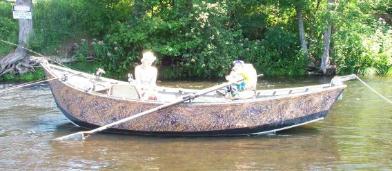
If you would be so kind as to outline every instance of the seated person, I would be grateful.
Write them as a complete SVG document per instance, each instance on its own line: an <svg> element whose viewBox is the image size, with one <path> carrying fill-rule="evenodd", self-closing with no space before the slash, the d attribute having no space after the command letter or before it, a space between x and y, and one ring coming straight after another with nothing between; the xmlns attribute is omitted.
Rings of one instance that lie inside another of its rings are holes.
<svg viewBox="0 0 392 171"><path fill-rule="evenodd" d="M141 60L141 64L135 67L135 79L136 87L140 95L143 100L155 100L157 99L156 95L156 91L157 69L156 67L152 66L153 62L157 59L156 58L152 51L148 51L144 53L143 52L143 57Z"/></svg>
<svg viewBox="0 0 392 171"><path fill-rule="evenodd" d="M257 73L255 69L252 64L247 64L240 60L237 60L233 62L233 66L232 70L229 75L226 76L226 80L230 81L234 81L238 80L243 79L243 81L238 82L233 85L228 87L226 91L226 92L230 92L229 96L231 96L231 98L250 98L254 96L256 88L257 82Z"/></svg>

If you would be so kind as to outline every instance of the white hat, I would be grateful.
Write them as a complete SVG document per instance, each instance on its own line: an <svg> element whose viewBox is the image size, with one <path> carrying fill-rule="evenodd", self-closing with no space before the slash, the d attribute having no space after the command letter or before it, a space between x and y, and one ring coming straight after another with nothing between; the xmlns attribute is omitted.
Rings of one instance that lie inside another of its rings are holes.
<svg viewBox="0 0 392 171"><path fill-rule="evenodd" d="M154 55L152 51L147 51L143 53L143 59L142 57L141 61L150 61L154 62L156 60L156 56Z"/></svg>

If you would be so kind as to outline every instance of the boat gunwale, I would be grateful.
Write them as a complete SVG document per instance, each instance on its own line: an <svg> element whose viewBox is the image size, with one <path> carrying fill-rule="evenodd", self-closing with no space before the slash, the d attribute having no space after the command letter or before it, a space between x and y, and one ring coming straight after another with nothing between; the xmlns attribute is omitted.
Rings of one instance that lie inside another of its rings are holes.
<svg viewBox="0 0 392 171"><path fill-rule="evenodd" d="M273 100L294 97L302 96L336 89L343 89L347 87L346 85L336 85L332 86L329 84L318 84L320 85L315 85L299 87L274 89L258 90L257 89L256 94L263 91L283 91L299 89L304 89L308 88L312 91L307 91L290 94L286 94L276 95L264 97L259 97L247 99L242 99L234 100L227 102L192 102L191 104L195 106L212 105L224 105L252 103ZM150 104L163 104L166 102L158 101L145 101L133 99L120 98L106 95L107 94L100 93L93 91L86 91L79 88L61 80L57 80L62 84L78 91L84 93L94 96L98 96L104 98L123 101ZM93 77L93 75L91 74L75 70L68 68L55 65L47 63L46 65L41 63L42 67L53 77L57 76L57 74L54 74L51 67L52 67L72 73L76 75L80 74L86 77ZM116 83L130 84L128 82L102 77L99 78L106 81L109 83ZM175 88L167 87L159 87L165 89L175 90L194 91L198 90L192 89ZM50 81L56 81L55 79ZM320 87L322 89L316 89Z"/></svg>

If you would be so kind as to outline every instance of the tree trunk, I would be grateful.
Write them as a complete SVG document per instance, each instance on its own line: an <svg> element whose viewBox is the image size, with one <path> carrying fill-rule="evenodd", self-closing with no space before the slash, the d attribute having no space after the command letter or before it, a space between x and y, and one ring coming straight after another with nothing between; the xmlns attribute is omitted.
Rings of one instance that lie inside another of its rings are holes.
<svg viewBox="0 0 392 171"><path fill-rule="evenodd" d="M306 38L305 36L304 23L302 13L302 8L299 6L296 7L297 19L298 25L299 37L301 46L301 50L304 55L308 60L309 58L307 44ZM313 61L309 61L309 64L312 66L314 66Z"/></svg>
<svg viewBox="0 0 392 171"><path fill-rule="evenodd" d="M325 74L326 74L329 67L329 60L330 56L329 51L330 53L330 47L331 31L331 27L330 23L327 27L327 28L323 35L323 53L321 59L320 69L324 75Z"/></svg>
<svg viewBox="0 0 392 171"><path fill-rule="evenodd" d="M329 19L327 27L323 35L323 53L321 57L321 61L320 68L321 71L324 75L327 74L327 69L330 68L330 62L329 64L330 58L330 48L331 32L332 24L330 19ZM333 5L334 7L335 0L328 0L328 10L330 13L333 9Z"/></svg>
<svg viewBox="0 0 392 171"><path fill-rule="evenodd" d="M26 49L24 49L27 45L28 44L28 40L30 37L33 30L33 25L32 20L28 19L19 19L19 33L18 46L15 51L7 55L3 58L0 61L0 76L1 76L7 73L12 73L21 74L33 69L31 65L32 62L29 60L28 55ZM16 0L16 4L19 5L29 6L32 11L32 0Z"/></svg>

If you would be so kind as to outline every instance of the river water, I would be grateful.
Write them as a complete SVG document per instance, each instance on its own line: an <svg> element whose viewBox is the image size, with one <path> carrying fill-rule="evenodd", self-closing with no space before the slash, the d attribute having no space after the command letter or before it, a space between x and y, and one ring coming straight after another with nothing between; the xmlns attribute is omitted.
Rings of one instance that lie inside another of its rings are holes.
<svg viewBox="0 0 392 171"><path fill-rule="evenodd" d="M169 170L173 171L178 170L392 170L392 105L385 102L369 91L358 81L349 81L342 100L335 103L326 120L270 135L243 137L228 137L170 138L98 134L94 135L84 142L58 142L50 141L54 138L81 130L70 123L57 108L48 86L44 84L0 94L0 170ZM259 81L259 88L272 88L309 85L328 82L328 79L303 78L288 80L280 79ZM365 80L372 86L386 96L392 100L392 79L373 78ZM163 82L160 84L175 87L201 88L214 84L210 82L183 82L167 83Z"/></svg>

